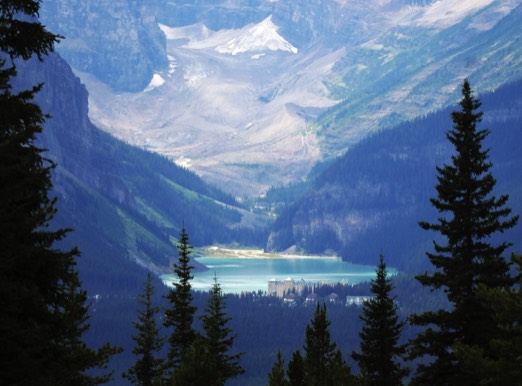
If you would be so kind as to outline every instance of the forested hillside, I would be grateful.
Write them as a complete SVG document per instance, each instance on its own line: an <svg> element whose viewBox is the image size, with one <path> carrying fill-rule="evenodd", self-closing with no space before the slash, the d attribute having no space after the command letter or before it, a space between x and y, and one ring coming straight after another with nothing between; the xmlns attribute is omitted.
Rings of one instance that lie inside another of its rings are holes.
<svg viewBox="0 0 522 386"><path fill-rule="evenodd" d="M377 256L380 251L384 251L391 266L414 271L424 267L425 262L424 251L431 245L430 236L416 225L420 220L434 218L435 214L428 200L433 196L435 181L434 167L450 160L451 152L444 133L451 128L450 109L441 111L388 130L381 131L354 146L317 177L309 192L280 216L273 227L266 246L268 250L285 250L292 247L307 253L335 252L348 261L367 262L369 256ZM522 142L521 81L502 87L493 93L481 96L484 113L482 125L492 131L485 144L491 149L494 174L498 179L497 190L510 195L509 204L517 214L522 212L522 157L517 145ZM522 230L519 225L511 235L513 240L521 240Z"/></svg>

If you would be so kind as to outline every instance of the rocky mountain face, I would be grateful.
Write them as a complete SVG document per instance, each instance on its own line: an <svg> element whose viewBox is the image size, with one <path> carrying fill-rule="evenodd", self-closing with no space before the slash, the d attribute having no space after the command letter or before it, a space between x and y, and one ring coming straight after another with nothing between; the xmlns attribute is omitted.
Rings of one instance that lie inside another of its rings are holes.
<svg viewBox="0 0 522 386"><path fill-rule="evenodd" d="M93 74L115 90L138 91L145 89L155 71L167 66L164 36L158 26L156 18L157 9L155 1L143 0L116 0L112 1L78 0L45 0L42 5L41 18L50 30L67 38L60 44L60 53L72 67Z"/></svg>
<svg viewBox="0 0 522 386"><path fill-rule="evenodd" d="M505 83L522 77L521 0L412 1L408 0L316 0L298 1L284 0L140 1L120 0L109 2L48 0L43 3L43 19L50 28L66 37L59 50L73 66L89 90L90 116L97 125L130 143L165 155L235 195L258 194L275 185L282 185L305 177L314 163L343 153L369 134L452 104L458 99L458 85L468 76L478 92L492 90ZM267 37L276 35L296 50L271 50ZM243 42L243 51L222 49L232 42ZM271 22L270 33L262 26L269 17Z"/></svg>
<svg viewBox="0 0 522 386"><path fill-rule="evenodd" d="M243 27L248 24L256 23L264 19L273 13L274 6L277 1L255 0L181 0L177 1L159 1L159 7L157 15L159 23L175 27L186 26L201 23L210 29L215 31L223 29L238 29Z"/></svg>

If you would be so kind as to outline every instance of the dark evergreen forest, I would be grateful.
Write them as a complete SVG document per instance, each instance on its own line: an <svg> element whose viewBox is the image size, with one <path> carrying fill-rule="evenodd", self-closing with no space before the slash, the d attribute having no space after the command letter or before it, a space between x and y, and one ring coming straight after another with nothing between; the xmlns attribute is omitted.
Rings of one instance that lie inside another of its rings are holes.
<svg viewBox="0 0 522 386"><path fill-rule="evenodd" d="M315 310L315 304L290 307L284 304L281 299L250 294L246 296L228 294L226 298L226 310L231 319L230 326L237 335L233 350L245 353L240 362L247 372L237 378L229 381L226 385L266 385L268 372L275 361L278 348L287 364L293 352L303 348L306 326L312 318ZM135 332L132 323L136 319L138 305L137 300L139 288L122 295L103 296L95 299L91 298L92 325L87 340L93 344L110 340L114 344L125 347L125 352L114 357L111 364L118 374L126 370L133 361L131 335ZM354 371L358 370L357 364L350 359L349 354L358 347L360 341L359 334L362 327L360 316L361 308L354 305L347 307L342 304L327 304L327 315L331 323L330 331L335 342ZM423 288L411 276L399 275L392 279L394 287L393 293L399 300L399 315L401 320L405 320L411 313L448 306L441 294L434 294ZM198 309L195 320L195 328L200 330L201 326L198 318L205 306L210 295L205 292L194 292L194 304ZM371 295L369 282L359 285L346 287L343 292L336 290L342 297L346 295ZM165 308L167 304L164 298L168 290L160 280L153 280L156 291L152 302ZM401 338L402 343L413 337L418 329L406 326ZM319 292L321 301L327 302L326 297L333 290L329 287ZM115 384L127 384L123 379Z"/></svg>

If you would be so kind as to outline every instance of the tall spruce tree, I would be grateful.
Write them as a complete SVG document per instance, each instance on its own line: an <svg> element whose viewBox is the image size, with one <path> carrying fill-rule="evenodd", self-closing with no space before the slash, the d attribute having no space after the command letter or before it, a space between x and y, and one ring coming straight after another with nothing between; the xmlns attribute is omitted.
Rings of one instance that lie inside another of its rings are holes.
<svg viewBox="0 0 522 386"><path fill-rule="evenodd" d="M371 291L375 297L364 304L360 318L364 322L360 335L361 340L360 353L353 352L352 357L359 365L361 372L361 380L364 385L379 386L393 386L402 385L402 378L409 372L401 367L399 361L400 357L405 354L406 348L398 343L404 323L399 321L397 307L391 294L393 288L390 280L387 276L386 264L381 254L375 278L371 284Z"/></svg>
<svg viewBox="0 0 522 386"><path fill-rule="evenodd" d="M304 360L306 372L306 383L313 385L326 385L328 378L328 368L334 357L336 348L335 342L331 342L329 328L330 322L326 316L326 303L322 307L318 302L314 316L310 324L306 326L304 351L305 355Z"/></svg>
<svg viewBox="0 0 522 386"><path fill-rule="evenodd" d="M214 369L208 365L208 353L204 339L201 335L197 335L191 348L184 355L180 365L176 368L172 374L169 385L174 386L184 386L188 385L195 386L211 386L216 385L214 374Z"/></svg>
<svg viewBox="0 0 522 386"><path fill-rule="evenodd" d="M329 367L329 378L330 380L328 384L332 386L348 386L359 385L358 379L352 373L351 369L343 358L343 356L340 350L337 350L331 363Z"/></svg>
<svg viewBox="0 0 522 386"><path fill-rule="evenodd" d="M110 355L118 351L107 344L99 350L91 350L81 339L89 326L86 291L82 290L76 267L77 248L62 252L55 245L67 235L67 229L52 230L51 222L56 212L55 205L56 200L48 195L52 187L51 172L55 165L43 156L44 150L34 144L47 116L43 114L39 106L31 101L43 85L37 85L28 90L13 92L10 81L17 75L15 63L35 56L41 61L51 51L60 37L47 31L37 20L40 1L22 0L0 0L0 252L0 385L89 385L107 382L112 374L93 375L88 371L94 368L105 368Z"/></svg>
<svg viewBox="0 0 522 386"><path fill-rule="evenodd" d="M287 386L289 385L288 381L285 376L284 363L280 350L278 350L277 355L277 359L272 367L270 372L268 375L268 386Z"/></svg>
<svg viewBox="0 0 522 386"><path fill-rule="evenodd" d="M165 310L164 326L173 330L168 339L169 347L167 358L167 372L171 373L180 366L184 356L189 353L197 336L197 332L193 328L194 315L196 311L196 307L191 304L193 299L191 281L193 278L192 271L193 267L190 261L190 255L192 250L187 233L183 225L177 247L178 251L178 261L173 265L177 280L173 283L174 287L169 292L167 297L171 307Z"/></svg>
<svg viewBox="0 0 522 386"><path fill-rule="evenodd" d="M304 363L305 371L305 383L308 385L322 386L333 385L343 385L348 384L352 381L351 376L351 370L342 358L342 354L337 348L336 343L331 341L329 329L330 322L326 316L326 303L322 306L318 303L314 316L310 324L306 327L304 351L305 351Z"/></svg>
<svg viewBox="0 0 522 386"><path fill-rule="evenodd" d="M512 288L488 288L482 285L478 289L478 294L483 304L494 317L499 329L503 333L490 341L488 350L475 346L460 344L455 345L456 356L463 365L464 372L475 374L480 380L480 385L494 386L499 385L522 385L522 255L513 255L512 260L517 268L517 282Z"/></svg>
<svg viewBox="0 0 522 386"><path fill-rule="evenodd" d="M301 354L299 350L298 350L293 353L291 358L288 364L287 374L289 383L290 386L306 386L305 379L305 372L304 361Z"/></svg>
<svg viewBox="0 0 522 386"><path fill-rule="evenodd" d="M227 325L230 319L226 314L224 308L224 299L216 277L205 312L201 317L204 334L197 334L192 346L183 357L179 367L173 372L172 379L173 385L223 386L227 381L245 372L239 364L239 360L242 354L228 354L234 343L235 336Z"/></svg>
<svg viewBox="0 0 522 386"><path fill-rule="evenodd" d="M481 302L477 294L477 287L492 289L510 287L512 283L509 273L509 264L502 255L511 244L502 241L494 246L492 238L517 224L518 216L511 217L511 210L505 206L509 196L503 195L498 198L492 194L496 182L490 171L492 166L487 149L483 149L483 141L489 134L489 130L476 128L483 114L478 111L481 104L472 94L469 82L465 79L462 88L461 110L452 112L453 128L447 134L447 138L456 149L450 164L437 168L437 197L431 199L431 204L442 214L435 223L420 222L422 229L437 231L442 237L442 242L434 241L434 253L426 253L436 272L423 274L416 277L423 286L444 290L451 305L450 309L427 312L412 316L411 320L414 325L427 327L412 342L410 354L412 358L431 357L430 363L419 365L412 384L449 385L479 384L478 374L465 374L461 361L455 356L455 344L478 348L487 352L491 341L500 334L495 318Z"/></svg>
<svg viewBox="0 0 522 386"><path fill-rule="evenodd" d="M244 373L244 370L239 363L242 353L230 354L236 336L233 333L232 329L227 326L231 318L227 316L225 309L224 298L219 284L215 276L209 301L205 312L201 317L204 334L204 342L206 350L206 366L211 369L212 379L209 379L207 385L212 385L219 386L224 385L226 381Z"/></svg>
<svg viewBox="0 0 522 386"><path fill-rule="evenodd" d="M134 325L137 334L132 337L135 343L132 353L138 357L136 363L122 376L129 380L132 384L140 386L150 386L157 385L162 381L164 367L163 360L157 355L163 346L164 339L160 337L159 330L156 321L160 308L152 304L152 298L154 290L152 283L152 276L148 272L144 292L139 296L138 301L142 308L138 312L138 317Z"/></svg>

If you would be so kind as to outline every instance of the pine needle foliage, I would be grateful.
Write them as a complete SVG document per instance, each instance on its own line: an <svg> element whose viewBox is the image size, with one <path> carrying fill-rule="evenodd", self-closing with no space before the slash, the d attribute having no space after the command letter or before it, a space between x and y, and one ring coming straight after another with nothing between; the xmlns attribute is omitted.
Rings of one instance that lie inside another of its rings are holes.
<svg viewBox="0 0 522 386"><path fill-rule="evenodd" d="M463 365L464 372L474 374L480 379L480 385L494 386L499 385L522 385L522 256L513 254L512 259L517 269L517 282L512 288L488 288L483 285L479 286L477 293L485 308L493 315L501 334L490 341L487 349L476 346L460 344L454 345L456 356Z"/></svg>
<svg viewBox="0 0 522 386"><path fill-rule="evenodd" d="M280 350L278 350L277 355L277 359L272 367L270 372L268 376L268 386L287 386L289 385L288 381L285 376L284 363Z"/></svg>
<svg viewBox="0 0 522 386"><path fill-rule="evenodd" d="M138 312L138 316L137 321L133 323L137 333L132 337L135 343L132 353L138 358L134 365L122 376L128 379L133 385L142 386L151 386L158 385L163 378L164 362L158 355L163 346L164 340L160 335L159 329L157 325L156 318L160 311L159 307L153 305L152 300L154 289L152 282L152 276L148 272L144 292L139 296L138 301L142 308Z"/></svg>
<svg viewBox="0 0 522 386"><path fill-rule="evenodd" d="M402 385L402 378L408 374L408 370L401 367L400 358L406 353L406 346L398 344L403 329L404 323L399 320L397 307L395 303L395 298L391 294L393 287L391 281L388 277L384 258L381 254L375 278L371 284L371 291L374 296L371 300L364 303L360 317L363 322L363 327L359 335L361 339L360 353L352 352L352 358L360 365L362 384L372 386L393 386Z"/></svg>
<svg viewBox="0 0 522 386"><path fill-rule="evenodd" d="M293 353L291 358L288 364L287 374L289 383L290 386L306 386L305 381L305 372L304 361L301 354L299 350L298 350Z"/></svg>
<svg viewBox="0 0 522 386"><path fill-rule="evenodd" d="M41 60L54 49L54 45L61 37L47 31L37 20L40 1L22 0L0 0L0 258L0 385L91 385L108 382L112 377L110 373L92 373L93 369L106 368L110 356L120 350L107 344L98 350L91 349L83 342L83 335L89 329L88 318L87 293L82 289L76 266L76 258L80 255L77 247L64 252L55 246L67 236L68 229L52 230L52 220L56 212L56 199L48 196L52 187L51 174L55 164L44 156L44 150L34 144L42 130L42 126L48 117L32 99L44 85L36 85L31 89L14 92L10 83L17 75L16 62L34 56Z"/></svg>
<svg viewBox="0 0 522 386"><path fill-rule="evenodd" d="M191 260L192 247L189 242L189 238L184 225L181 231L180 238L177 245L178 253L178 260L173 266L177 279L174 283L174 287L167 293L167 298L170 304L169 308L165 310L164 326L173 330L168 339L168 350L166 367L170 373L180 366L184 356L188 354L192 347L197 336L197 332L193 328L194 315L197 308L192 305L193 298L191 281L193 278Z"/></svg>
<svg viewBox="0 0 522 386"><path fill-rule="evenodd" d="M333 385L347 385L352 384L353 380L350 367L346 363L342 357L342 355L335 342L331 341L329 327L331 322L327 319L326 312L326 303L321 306L318 302L312 321L306 326L305 337L304 352L305 384L310 385L324 386Z"/></svg>
<svg viewBox="0 0 522 386"><path fill-rule="evenodd" d="M210 368L213 375L208 384L217 386L224 385L226 381L244 373L244 370L239 363L242 353L232 354L229 353L233 346L236 336L227 323L232 319L226 315L225 308L224 297L216 277L211 291L211 295L205 312L201 317L204 335L204 341L206 349L206 365Z"/></svg>
<svg viewBox="0 0 522 386"><path fill-rule="evenodd" d="M455 355L454 345L460 344L488 351L490 342L497 337L500 332L492 314L484 306L476 292L479 287L491 289L510 287L514 282L509 273L509 264L502 255L511 244L507 242L493 243L492 238L513 227L518 222L518 216L511 216L511 209L506 207L508 195L494 196L493 191L496 181L491 173L492 164L489 160L489 150L483 148L483 142L490 133L487 129L478 129L483 114L479 110L481 102L473 96L469 83L466 79L462 87L462 97L459 111L452 112L453 128L445 135L455 150L451 163L437 168L436 197L429 200L440 215L435 223L421 222L420 227L437 232L443 241L434 241L434 251L426 254L436 270L432 273L425 273L416 277L421 284L435 290L442 288L452 307L448 310L438 310L411 316L412 324L426 328L412 342L410 354L411 358L431 358L430 363L420 365L411 384L416 385L479 384L478 374L465 374L461 361Z"/></svg>

